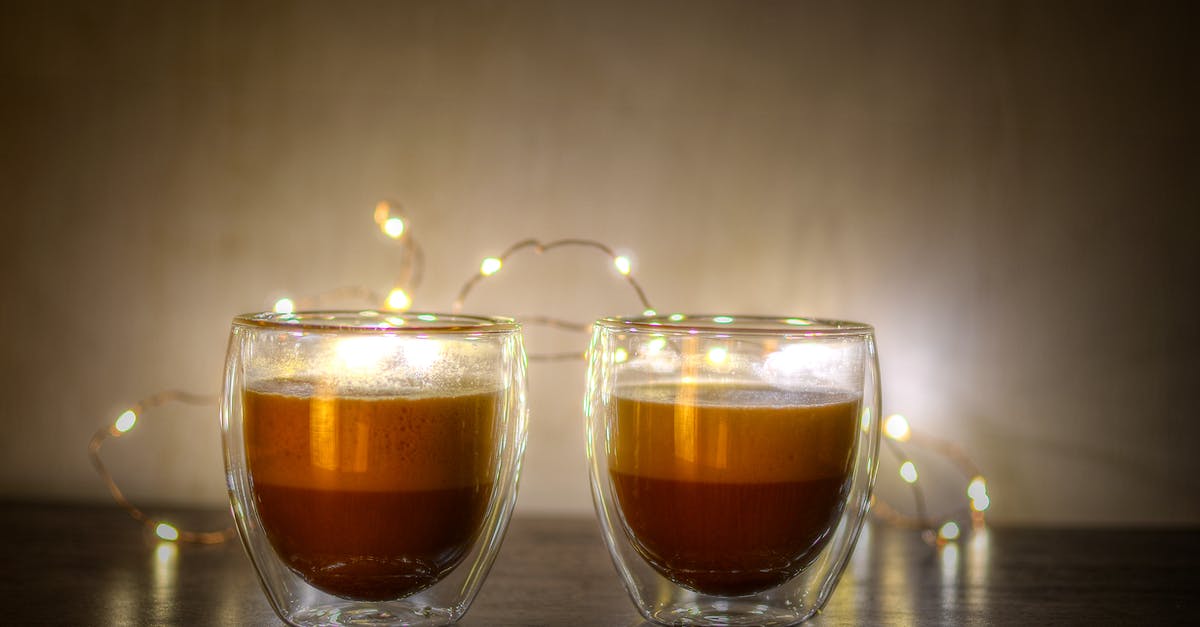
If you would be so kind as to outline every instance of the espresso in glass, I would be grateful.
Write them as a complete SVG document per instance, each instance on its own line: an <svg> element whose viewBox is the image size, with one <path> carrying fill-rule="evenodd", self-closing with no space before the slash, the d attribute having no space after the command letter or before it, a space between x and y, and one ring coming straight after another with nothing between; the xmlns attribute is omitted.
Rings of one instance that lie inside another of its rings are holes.
<svg viewBox="0 0 1200 627"><path fill-rule="evenodd" d="M831 390L783 390L755 384L697 383L664 383L622 387L614 392L615 409L610 438L609 471L625 530L638 553L660 574L686 588L709 595L740 596L773 588L795 577L821 553L842 516L850 486L862 397Z"/></svg>
<svg viewBox="0 0 1200 627"><path fill-rule="evenodd" d="M867 512L878 447L879 421L878 369L872 327L858 323L807 318L720 314L648 314L643 316L602 318L594 323L589 354L587 394L584 407L592 492L606 545L631 600L646 620L668 626L791 626L817 615L827 602L849 558Z"/></svg>
<svg viewBox="0 0 1200 627"><path fill-rule="evenodd" d="M402 598L430 587L456 567L479 535L495 482L498 392L478 389L439 390L436 395L401 396L364 389L340 389L312 381L280 379L253 384L243 392L245 446L252 496L268 540L285 565L315 588L344 599L371 601Z"/></svg>

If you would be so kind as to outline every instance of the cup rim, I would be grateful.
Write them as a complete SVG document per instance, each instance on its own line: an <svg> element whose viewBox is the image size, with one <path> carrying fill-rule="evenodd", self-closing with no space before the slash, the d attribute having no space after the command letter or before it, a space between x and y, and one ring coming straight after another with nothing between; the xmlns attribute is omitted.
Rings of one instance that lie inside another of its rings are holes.
<svg viewBox="0 0 1200 627"><path fill-rule="evenodd" d="M419 334L445 335L466 334L503 334L521 330L521 325L512 318L496 316L482 316L469 314L407 311L403 312L366 309L362 310L316 310L289 312L254 312L237 315L233 319L233 326L314 333Z"/></svg>
<svg viewBox="0 0 1200 627"><path fill-rule="evenodd" d="M600 318L595 324L610 330L643 331L657 333L716 334L731 335L778 335L782 334L801 336L868 336L873 334L874 327L864 323L843 320L798 316L743 315L735 314L690 314L674 313L636 316L616 316Z"/></svg>

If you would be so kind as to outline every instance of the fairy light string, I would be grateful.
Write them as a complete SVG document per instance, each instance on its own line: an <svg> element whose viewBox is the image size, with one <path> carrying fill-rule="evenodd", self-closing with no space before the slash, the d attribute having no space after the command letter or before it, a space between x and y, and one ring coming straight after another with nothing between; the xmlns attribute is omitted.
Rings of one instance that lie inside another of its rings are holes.
<svg viewBox="0 0 1200 627"><path fill-rule="evenodd" d="M913 429L904 415L892 414L883 423L883 444L899 462L897 472L910 488L915 514L908 514L888 503L878 493L873 497L871 513L879 521L898 528L919 530L927 541L938 545L956 541L962 532L957 521L969 518L971 529L983 529L990 502L985 478L960 445ZM325 307L332 303L356 302L390 311L406 311L413 305L413 297L423 278L425 258L399 202L384 200L376 204L372 217L383 234L400 245L399 273L386 296L365 286L346 286L303 297L276 299L273 310L282 313ZM148 531L167 543L217 544L235 537L233 525L217 531L193 531L147 514L127 499L99 454L106 440L122 438L140 424L147 411L174 403L194 405L216 405L217 397L169 389L139 400L92 436L87 449L93 466L115 502ZM574 247L595 250L602 254L634 292L646 316L657 314L634 275L631 260L599 241L580 238L557 239L546 243L530 238L513 243L498 256L482 259L478 272L466 279L452 305L453 313L461 312L470 293L482 282L496 275L514 255L527 251L539 256L557 249ZM952 463L967 480L965 505L948 513L929 515L919 469L908 453L909 446L930 451ZM591 325L544 315L522 317L524 323L586 334ZM583 351L528 355L531 361L579 360L585 356ZM678 313L671 320L683 319Z"/></svg>
<svg viewBox="0 0 1200 627"><path fill-rule="evenodd" d="M192 405L214 405L217 397L210 395L201 395L175 390L167 390L142 399L120 414L111 425L97 430L91 438L88 448L91 463L104 482L115 502L133 518L163 541L202 544L217 544L232 538L236 532L232 525L218 531L194 531L180 528L167 520L150 516L131 502L120 489L101 458L100 451L106 440L121 438L133 430L147 410L173 403L182 403Z"/></svg>

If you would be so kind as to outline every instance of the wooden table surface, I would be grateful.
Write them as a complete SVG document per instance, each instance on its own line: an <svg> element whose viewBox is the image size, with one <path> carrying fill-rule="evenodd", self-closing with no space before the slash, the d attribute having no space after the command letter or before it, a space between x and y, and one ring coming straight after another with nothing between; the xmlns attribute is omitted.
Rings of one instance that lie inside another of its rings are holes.
<svg viewBox="0 0 1200 627"><path fill-rule="evenodd" d="M1196 624L1193 604L1200 594L1200 530L1111 530L995 528L940 549L925 545L915 533L869 526L829 606L810 625L1142 624L1153 625ZM116 625L279 625L238 542L203 547L159 543L115 507L0 502L0 532L5 542L3 566L0 570L1 619L7 624ZM588 517L558 518L517 515L484 588L461 624L465 626L544 625L644 625L619 581L602 544L596 522ZM177 511L173 519L221 527L228 515L218 511Z"/></svg>

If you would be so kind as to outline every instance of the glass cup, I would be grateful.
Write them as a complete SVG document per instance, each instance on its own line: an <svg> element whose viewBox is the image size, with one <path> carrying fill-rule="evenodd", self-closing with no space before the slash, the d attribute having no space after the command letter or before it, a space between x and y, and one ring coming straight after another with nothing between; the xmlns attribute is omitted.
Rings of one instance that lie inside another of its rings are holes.
<svg viewBox="0 0 1200 627"><path fill-rule="evenodd" d="M497 553L516 498L518 475L526 438L525 359L519 325L509 319L445 315L364 311L248 314L233 319L220 415L230 499L240 536L275 612L291 625L371 624L442 625L459 620L475 597Z"/></svg>
<svg viewBox="0 0 1200 627"><path fill-rule="evenodd" d="M647 620L668 625L791 625L809 619L824 606L842 573L863 524L876 471L879 436L879 375L872 327L857 323L799 318L675 314L670 316L600 319L594 326L589 355L586 418L592 492L606 543L621 578L637 608Z"/></svg>

